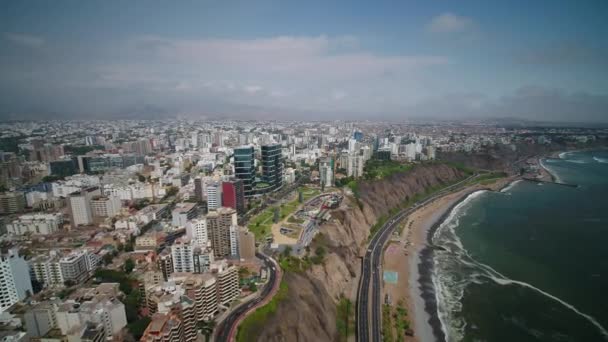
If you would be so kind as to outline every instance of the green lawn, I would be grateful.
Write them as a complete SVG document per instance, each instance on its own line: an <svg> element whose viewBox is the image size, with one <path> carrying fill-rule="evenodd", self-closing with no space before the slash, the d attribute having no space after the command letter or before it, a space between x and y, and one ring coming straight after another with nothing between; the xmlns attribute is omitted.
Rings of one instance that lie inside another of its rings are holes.
<svg viewBox="0 0 608 342"><path fill-rule="evenodd" d="M250 220L250 222L248 225L249 230L256 236L256 239L261 240L267 235L271 233L271 227L273 223L273 213L274 207L268 207Z"/></svg>
<svg viewBox="0 0 608 342"><path fill-rule="evenodd" d="M412 164L403 164L399 162L390 160L386 161L371 159L366 162L364 169L364 176L366 180L382 179L391 175L398 173L407 171L412 168Z"/></svg>
<svg viewBox="0 0 608 342"><path fill-rule="evenodd" d="M280 302L286 298L288 293L288 287L286 281L281 281L279 289L275 295L268 304L256 309L255 311L244 319L238 328L236 339L237 342L242 342L255 340L256 335L257 337L269 317L275 313Z"/></svg>
<svg viewBox="0 0 608 342"><path fill-rule="evenodd" d="M269 234L271 234L271 228L273 224L274 210L277 206L271 206L262 211L250 220L248 226L249 230L255 235L257 240L262 240ZM280 211L279 216L281 220L285 219L297 209L300 204L297 198L287 203L282 204L278 206ZM315 196L321 193L319 190L305 187L302 187L298 190L302 191L304 202Z"/></svg>
<svg viewBox="0 0 608 342"><path fill-rule="evenodd" d="M306 187L302 187L298 190L303 192L303 200L306 201L320 194L321 193L320 190L312 188Z"/></svg>

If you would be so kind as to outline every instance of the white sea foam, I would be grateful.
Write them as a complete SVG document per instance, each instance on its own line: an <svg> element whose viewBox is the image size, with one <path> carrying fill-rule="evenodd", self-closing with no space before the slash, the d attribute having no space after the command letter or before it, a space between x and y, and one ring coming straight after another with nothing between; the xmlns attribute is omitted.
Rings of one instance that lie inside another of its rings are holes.
<svg viewBox="0 0 608 342"><path fill-rule="evenodd" d="M559 154L559 158L562 159L566 159L570 152L563 152Z"/></svg>
<svg viewBox="0 0 608 342"><path fill-rule="evenodd" d="M552 175L554 176L556 184L557 183L563 183L562 179L559 176L555 171L545 165L543 159L540 159L539 162L542 168L543 168Z"/></svg>
<svg viewBox="0 0 608 342"><path fill-rule="evenodd" d="M501 190L501 192L505 193L506 192L510 190L517 184L521 182L523 180L517 180L513 182L512 182L506 187Z"/></svg>
<svg viewBox="0 0 608 342"><path fill-rule="evenodd" d="M567 162L581 164L586 164L590 162L584 161L586 160L574 159L566 159L565 161Z"/></svg>
<svg viewBox="0 0 608 342"><path fill-rule="evenodd" d="M501 285L509 285L513 284L525 287L533 290L553 300L558 302L580 316L585 318L599 330L604 337L608 340L608 331L593 317L589 315L582 312L575 307L571 304L566 302L565 301L527 283L520 281L510 279L494 277L489 278Z"/></svg>
<svg viewBox="0 0 608 342"><path fill-rule="evenodd" d="M437 303L438 315L442 328L448 341L459 341L463 339L467 323L462 316L455 315L462 310L462 300L466 286L470 283L470 279L466 276L474 270L471 269L466 272L449 272L450 269L459 268L464 266L452 255L462 253L464 250L462 243L455 232L455 228L459 225L461 217L466 214L466 205L487 191L481 190L470 194L462 201L454 207L446 219L440 225L433 236L433 241L441 240L441 244L445 251L437 251L434 260L434 269L432 280L435 290L435 295Z"/></svg>
<svg viewBox="0 0 608 342"><path fill-rule="evenodd" d="M603 163L608 163L608 158L593 157L593 158L596 162Z"/></svg>
<svg viewBox="0 0 608 342"><path fill-rule="evenodd" d="M459 341L463 339L466 325L464 318L458 316L462 309L462 300L465 288L472 283L481 284L486 283L485 278L503 286L513 285L525 287L551 299L559 303L573 312L587 320L598 329L601 334L608 340L608 331L593 317L581 311L571 304L528 283L508 278L490 266L475 260L465 248L457 249L453 247L462 246L454 230L458 225L458 218L446 224L441 237L447 239L448 248L442 244L447 249L437 253L435 263L435 276L433 282L435 286L438 305L438 314L448 341ZM458 240L458 243L453 243L452 239Z"/></svg>

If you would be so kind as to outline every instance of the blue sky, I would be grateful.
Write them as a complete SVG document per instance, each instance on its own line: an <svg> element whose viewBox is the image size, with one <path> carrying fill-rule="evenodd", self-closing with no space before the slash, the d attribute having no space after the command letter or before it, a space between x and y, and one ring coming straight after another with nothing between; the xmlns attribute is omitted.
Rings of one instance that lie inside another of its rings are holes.
<svg viewBox="0 0 608 342"><path fill-rule="evenodd" d="M217 117L317 119L374 118L401 120L413 118L475 118L514 117L540 120L608 122L608 23L608 3L604 1L367 1L224 1L205 0L199 1L4 1L0 19L0 118L43 117L97 118L122 116L135 112L142 115L180 115Z"/></svg>

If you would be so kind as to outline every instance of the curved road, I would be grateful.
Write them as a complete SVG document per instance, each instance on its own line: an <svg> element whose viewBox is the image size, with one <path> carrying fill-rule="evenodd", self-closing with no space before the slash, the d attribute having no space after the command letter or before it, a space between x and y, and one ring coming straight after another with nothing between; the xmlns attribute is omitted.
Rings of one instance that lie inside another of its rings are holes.
<svg viewBox="0 0 608 342"><path fill-rule="evenodd" d="M362 262L362 271L358 289L357 300L357 341L365 342L370 340L370 318L369 314L370 288L372 293L371 302L371 341L378 342L382 340L381 333L382 329L381 310L381 280L380 276L381 270L380 266L383 248L394 229L404 218L420 207L425 205L446 194L453 191L464 183L478 176L474 175L463 180L444 189L432 196L398 213L388 220L373 237L369 244L368 248Z"/></svg>
<svg viewBox="0 0 608 342"><path fill-rule="evenodd" d="M234 340L238 325L250 311L254 310L262 303L263 303L270 298L278 287L278 281L280 278L277 273L278 266L272 258L260 253L256 253L256 256L264 262L269 272L268 281L262 290L260 296L240 305L225 318L217 327L215 331L215 341L220 342L226 342Z"/></svg>

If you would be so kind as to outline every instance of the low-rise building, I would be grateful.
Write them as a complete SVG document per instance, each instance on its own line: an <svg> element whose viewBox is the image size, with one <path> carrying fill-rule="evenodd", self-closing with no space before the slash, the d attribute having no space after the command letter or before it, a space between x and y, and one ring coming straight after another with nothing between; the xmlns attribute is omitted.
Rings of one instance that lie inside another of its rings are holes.
<svg viewBox="0 0 608 342"><path fill-rule="evenodd" d="M60 213L51 213L49 214L29 214L20 216L19 218L6 225L8 233L13 235L34 234L44 235L53 234L63 226L63 215Z"/></svg>

